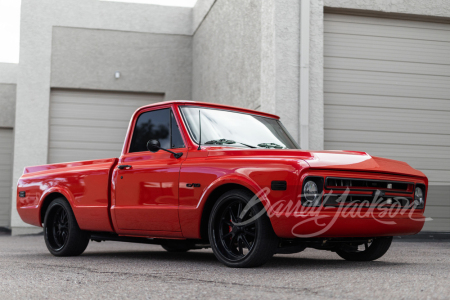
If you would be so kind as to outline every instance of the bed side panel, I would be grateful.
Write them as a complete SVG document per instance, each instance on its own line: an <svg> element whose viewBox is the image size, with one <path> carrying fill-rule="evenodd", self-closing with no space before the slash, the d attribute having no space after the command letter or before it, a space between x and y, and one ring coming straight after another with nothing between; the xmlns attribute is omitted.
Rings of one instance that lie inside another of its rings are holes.
<svg viewBox="0 0 450 300"><path fill-rule="evenodd" d="M112 232L109 211L110 206L109 197L110 177L112 168L116 165L117 159L90 161L83 164L69 165L53 169L49 169L33 173L26 173L19 179L18 188L17 207L19 214L25 222L39 226L44 221L40 219L40 211L46 197L51 193L58 192L62 194L67 198L71 205L80 228L84 230ZM26 197L20 197L19 192L26 192Z"/></svg>

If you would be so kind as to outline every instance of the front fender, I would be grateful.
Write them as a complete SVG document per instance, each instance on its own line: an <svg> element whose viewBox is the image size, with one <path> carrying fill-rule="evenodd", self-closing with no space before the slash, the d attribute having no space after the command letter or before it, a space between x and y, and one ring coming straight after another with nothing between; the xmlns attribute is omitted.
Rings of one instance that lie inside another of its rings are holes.
<svg viewBox="0 0 450 300"><path fill-rule="evenodd" d="M180 206L179 212L180 222L184 238L192 238L196 239L201 238L202 215L207 202L212 193L222 186L229 184L239 185L251 191L256 195L258 195L261 201L267 210L270 205L270 203L267 197L265 190L252 179L241 174L234 173L232 174L228 174L218 178L208 185L204 190L196 206Z"/></svg>
<svg viewBox="0 0 450 300"><path fill-rule="evenodd" d="M267 193L264 193L264 189L258 185L255 181L250 178L240 174L230 174L219 178L212 182L205 190L198 204L197 208L203 209L206 202L208 198L214 190L226 184L233 184L240 185L248 189L258 196L263 204L267 210L270 203L267 197Z"/></svg>

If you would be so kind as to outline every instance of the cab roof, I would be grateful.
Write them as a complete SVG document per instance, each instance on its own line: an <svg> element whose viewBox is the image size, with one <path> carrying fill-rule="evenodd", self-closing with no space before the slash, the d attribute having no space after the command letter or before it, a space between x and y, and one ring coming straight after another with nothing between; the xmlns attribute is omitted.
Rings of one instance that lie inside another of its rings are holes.
<svg viewBox="0 0 450 300"><path fill-rule="evenodd" d="M276 119L280 119L280 117L276 115L254 110L233 106L219 104L213 103L194 101L186 100L172 100L150 104L139 108L137 111L148 108L163 105L175 105L182 106L180 105L198 106L214 108L242 112L257 115L263 116Z"/></svg>

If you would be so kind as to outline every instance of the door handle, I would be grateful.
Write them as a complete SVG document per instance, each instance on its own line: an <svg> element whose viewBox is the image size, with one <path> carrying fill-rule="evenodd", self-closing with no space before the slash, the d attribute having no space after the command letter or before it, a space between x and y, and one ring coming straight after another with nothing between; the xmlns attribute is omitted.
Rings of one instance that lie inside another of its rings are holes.
<svg viewBox="0 0 450 300"><path fill-rule="evenodd" d="M130 165L120 165L116 167L121 170L124 169L130 169L133 167Z"/></svg>

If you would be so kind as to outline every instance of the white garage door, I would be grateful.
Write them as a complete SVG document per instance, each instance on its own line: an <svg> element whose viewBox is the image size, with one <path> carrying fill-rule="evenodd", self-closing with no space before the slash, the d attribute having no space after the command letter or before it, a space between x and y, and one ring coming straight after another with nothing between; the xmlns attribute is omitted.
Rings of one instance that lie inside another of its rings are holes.
<svg viewBox="0 0 450 300"><path fill-rule="evenodd" d="M10 227L11 204L12 182L13 141L13 130L11 129L0 128L0 227Z"/></svg>
<svg viewBox="0 0 450 300"><path fill-rule="evenodd" d="M65 162L115 157L120 156L130 118L136 109L142 106L157 102L163 101L163 94L141 94L66 90L52 90L51 94L50 113L49 154L48 159L49 163Z"/></svg>
<svg viewBox="0 0 450 300"><path fill-rule="evenodd" d="M437 23L335 14L325 14L325 83L325 149L344 149L365 151L373 155L405 161L414 167L423 171L430 179L430 187L426 214L435 220L427 223L424 229L430 231L450 231L450 25Z"/></svg>

